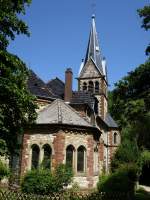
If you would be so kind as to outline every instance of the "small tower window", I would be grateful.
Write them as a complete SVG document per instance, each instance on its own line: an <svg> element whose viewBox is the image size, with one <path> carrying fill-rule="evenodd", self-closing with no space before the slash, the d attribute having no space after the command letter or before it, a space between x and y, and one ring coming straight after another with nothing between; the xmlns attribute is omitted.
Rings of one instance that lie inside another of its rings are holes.
<svg viewBox="0 0 150 200"><path fill-rule="evenodd" d="M74 151L74 147L71 145L69 145L66 149L66 165L72 168L73 168L73 163Z"/></svg>
<svg viewBox="0 0 150 200"><path fill-rule="evenodd" d="M95 83L95 93L99 93L99 82L97 80Z"/></svg>
<svg viewBox="0 0 150 200"><path fill-rule="evenodd" d="M33 146L32 144L32 154L31 167L33 169L37 169L39 165L39 156L40 150L38 146L39 145L34 144Z"/></svg>
<svg viewBox="0 0 150 200"><path fill-rule="evenodd" d="M87 89L87 83L85 81L83 84L83 91L86 91Z"/></svg>
<svg viewBox="0 0 150 200"><path fill-rule="evenodd" d="M85 170L85 154L86 150L84 146L80 146L77 151L77 172L84 172Z"/></svg>
<svg viewBox="0 0 150 200"><path fill-rule="evenodd" d="M88 91L93 93L94 91L94 85L92 81L89 81L88 90Z"/></svg>
<svg viewBox="0 0 150 200"><path fill-rule="evenodd" d="M114 136L114 144L117 144L117 133L115 131Z"/></svg>
<svg viewBox="0 0 150 200"><path fill-rule="evenodd" d="M47 144L46 143L43 147L44 151L44 155L42 164L45 170L46 169L50 169L51 165L51 158L52 152L51 147Z"/></svg>

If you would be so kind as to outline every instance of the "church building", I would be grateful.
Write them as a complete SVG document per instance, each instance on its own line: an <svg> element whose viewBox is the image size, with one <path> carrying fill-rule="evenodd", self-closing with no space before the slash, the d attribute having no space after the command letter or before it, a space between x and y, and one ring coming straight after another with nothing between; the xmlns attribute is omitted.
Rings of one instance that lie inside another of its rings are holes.
<svg viewBox="0 0 150 200"><path fill-rule="evenodd" d="M87 51L85 57L81 64L77 80L78 82L78 91L72 91L73 72L71 68L68 68L65 73L65 83L58 78L52 79L46 84L31 70L28 82L28 87L31 93L37 97L36 101L39 107L38 111L38 116L35 124L29 127L26 127L23 137L20 166L20 176L23 176L29 169L38 168L40 164L47 169L53 170L58 164L62 163L70 165L74 172L74 182L76 182L83 188L91 188L95 187L100 173L104 172L108 173L110 168L110 163L114 153L120 142L119 128L109 113L108 108L108 82L106 61L102 56L101 50L99 45L98 36L96 31L95 16L92 16L92 21L89 39L87 47Z"/></svg>

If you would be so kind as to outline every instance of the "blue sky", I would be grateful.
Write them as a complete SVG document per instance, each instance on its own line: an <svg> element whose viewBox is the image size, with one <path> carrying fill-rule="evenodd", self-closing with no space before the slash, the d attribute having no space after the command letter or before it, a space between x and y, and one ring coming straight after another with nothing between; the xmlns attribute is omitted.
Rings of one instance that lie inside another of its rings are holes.
<svg viewBox="0 0 150 200"><path fill-rule="evenodd" d="M149 3L149 0L43 0L33 0L31 6L26 9L26 14L23 18L29 26L31 34L30 38L23 36L17 36L16 40L11 43L8 50L17 55L46 82L51 79L57 76L64 81L64 72L67 67L72 67L74 75L74 78L78 76L78 72L82 58L84 58L86 51L90 29L91 23L91 16L93 12L91 4L96 3L95 11L96 19L96 25L101 49L103 56L105 56L107 60L110 89L112 89L115 82L116 82L136 67L145 62L146 58L145 53L145 49L149 41L148 33L141 28L141 20L138 15L136 10ZM74 79L74 89L77 89L77 81Z"/></svg>

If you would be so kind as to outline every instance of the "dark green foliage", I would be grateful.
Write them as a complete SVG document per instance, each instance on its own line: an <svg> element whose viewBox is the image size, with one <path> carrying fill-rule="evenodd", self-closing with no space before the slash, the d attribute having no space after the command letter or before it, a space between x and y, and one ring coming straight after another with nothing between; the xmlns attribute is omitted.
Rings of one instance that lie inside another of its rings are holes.
<svg viewBox="0 0 150 200"><path fill-rule="evenodd" d="M0 147L0 156L7 152L13 154L15 149L19 148L19 138L23 130L24 125L33 123L36 117L36 113L35 111L36 107L34 103L35 98L30 94L27 88L27 83L28 71L26 65L16 56L11 54L7 51L7 47L10 41L15 39L15 34L24 34L29 35L28 28L26 24L19 18L19 14L25 14L25 7L31 3L31 0L26 0L22 1L18 0L13 1L11 0L1 0L0 3L0 140L1 138Z"/></svg>
<svg viewBox="0 0 150 200"><path fill-rule="evenodd" d="M21 186L22 187L22 191L26 193L38 194L45 195L43 194L48 194L49 192L54 190L53 179L52 175L49 170L44 170L40 169L42 170L33 170L27 173L25 176Z"/></svg>
<svg viewBox="0 0 150 200"><path fill-rule="evenodd" d="M22 0L24 1L16 0L1 0L0 3L0 49L2 50L6 50L7 45L8 46L10 39L13 40L15 39L15 34L24 34L29 35L28 28L28 27L25 22L20 19L19 20L18 14L25 14L25 7L31 3L31 0Z"/></svg>
<svg viewBox="0 0 150 200"><path fill-rule="evenodd" d="M9 175L9 170L7 166L6 167L6 163L5 165L0 159L0 182L4 177L8 177Z"/></svg>
<svg viewBox="0 0 150 200"><path fill-rule="evenodd" d="M121 145L118 149L115 155L111 164L112 170L113 171L117 169L122 165L126 163L134 164L134 165L139 167L139 175L142 170L142 165L143 164L139 165L141 155L144 149L150 150L150 125L149 127L150 121L150 67L150 63L148 60L145 64L141 65L132 72L130 73L120 81L117 83L115 88L110 94L111 101L109 105L112 116L117 120L122 129L121 133L122 141Z"/></svg>
<svg viewBox="0 0 150 200"><path fill-rule="evenodd" d="M0 133L1 133L0 137L6 142L9 152L13 150L15 145L16 148L17 146L17 133L21 134L22 132L23 125L33 123L36 117L36 111L35 113L36 106L34 102L35 98L30 94L27 88L27 81L28 71L25 64L16 56L12 55L7 52L3 51L0 50L0 105Z"/></svg>
<svg viewBox="0 0 150 200"><path fill-rule="evenodd" d="M143 160L142 154L143 150L147 149L149 153L150 151L150 92L150 59L143 64L138 67L133 71L129 72L128 75L123 78L117 83L115 85L115 89L111 92L109 94L110 101L109 104L110 113L118 123L122 129L121 134L122 142L113 159L111 166L113 171L119 168L126 163L129 163L135 166L138 166L138 175L140 175L144 164L141 160ZM142 9L138 10L140 16L143 20L141 26L147 30L150 28L150 6L146 6ZM148 54L150 51L149 46L147 49Z"/></svg>
<svg viewBox="0 0 150 200"><path fill-rule="evenodd" d="M3 156L7 154L7 147L6 142L2 139L0 139L0 155Z"/></svg>
<svg viewBox="0 0 150 200"><path fill-rule="evenodd" d="M145 6L143 9L139 9L138 11L139 15L142 19L142 29L143 27L146 31L150 29L150 5ZM149 55L150 53L150 44L149 44L146 50L146 54Z"/></svg>
<svg viewBox="0 0 150 200"><path fill-rule="evenodd" d="M133 71L123 78L119 82L115 84L115 88L110 94L110 99L111 103L109 103L109 107L112 114L119 123L119 125L124 126L125 126L129 123L135 123L136 121L140 121L150 110L150 72L150 63L148 60L146 63L141 65Z"/></svg>
<svg viewBox="0 0 150 200"><path fill-rule="evenodd" d="M29 193L42 195L46 195L50 193L57 192L59 192L63 190L64 186L66 186L71 182L73 175L72 170L65 165L62 164L57 166L54 172L50 172L50 170L49 170L44 169L32 170L26 174L21 185L22 191L26 193Z"/></svg>
<svg viewBox="0 0 150 200"><path fill-rule="evenodd" d="M129 192L133 194L134 192L135 183L137 179L137 169L133 166L129 165L127 165L123 167L118 169L117 171L111 174L106 177L102 177L102 179L100 175L99 181L97 185L99 192L123 192L121 193L127 192L127 193Z"/></svg>
<svg viewBox="0 0 150 200"><path fill-rule="evenodd" d="M150 193L145 191L146 190L140 189L136 191L135 196L135 200L149 200L150 198Z"/></svg>
<svg viewBox="0 0 150 200"><path fill-rule="evenodd" d="M56 191L58 191L62 190L64 186L66 186L71 182L73 175L73 173L72 168L69 167L63 164L61 164L57 166L53 174L55 178L54 177L55 181L55 188L56 186L58 190Z"/></svg>
<svg viewBox="0 0 150 200"><path fill-rule="evenodd" d="M142 151L142 152L138 160L138 164L140 171L139 178L139 182L141 185L145 185L150 186L150 182L149 175L148 176L150 169L150 151L146 150Z"/></svg>
<svg viewBox="0 0 150 200"><path fill-rule="evenodd" d="M148 60L145 64L141 65L117 83L115 88L110 94L110 98L111 100L109 104L110 111L112 115L118 122L122 129L121 133L122 139L122 143L117 152L112 163L113 170L118 167L125 162L129 162L137 164L141 152L145 148L150 150L150 125L149 127L150 121L150 67L150 63Z"/></svg>
<svg viewBox="0 0 150 200"><path fill-rule="evenodd" d="M140 153L137 146L135 141L131 141L127 139L124 139L124 140L117 150L113 160L112 159L111 166L112 173L113 172L117 169L124 165L126 165L126 163L128 163L132 164L136 166L136 163L139 158Z"/></svg>

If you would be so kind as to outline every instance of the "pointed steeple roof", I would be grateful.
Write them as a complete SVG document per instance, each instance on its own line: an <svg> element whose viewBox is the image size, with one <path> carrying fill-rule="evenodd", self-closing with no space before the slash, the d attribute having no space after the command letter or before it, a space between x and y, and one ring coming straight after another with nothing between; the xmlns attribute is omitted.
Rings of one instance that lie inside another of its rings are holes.
<svg viewBox="0 0 150 200"><path fill-rule="evenodd" d="M80 72L82 72L82 70L87 62L88 61L91 59L94 63L97 68L102 75L104 75L102 65L102 58L101 54L100 49L98 38L97 32L96 30L95 15L93 15L92 18L92 23L89 39L87 50L85 58L84 65L82 69L80 69Z"/></svg>

